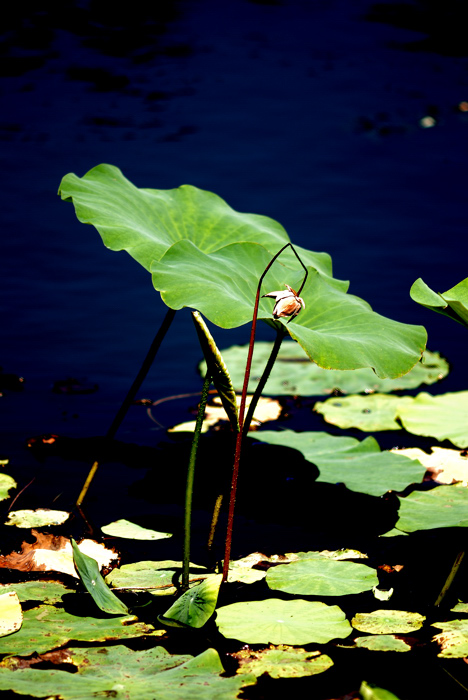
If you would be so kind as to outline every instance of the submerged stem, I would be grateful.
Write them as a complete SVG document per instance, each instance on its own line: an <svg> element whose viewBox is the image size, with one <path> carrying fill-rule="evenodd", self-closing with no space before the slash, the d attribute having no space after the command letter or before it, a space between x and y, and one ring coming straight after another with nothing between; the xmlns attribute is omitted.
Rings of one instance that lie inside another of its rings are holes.
<svg viewBox="0 0 468 700"><path fill-rule="evenodd" d="M201 398L198 408L196 423L193 437L187 474L184 517L184 538L183 559L182 582L182 592L188 591L189 583L190 550L191 542L191 523L193 494L194 478L199 439L204 419L209 387L211 382L211 374L207 372L202 389Z"/></svg>
<svg viewBox="0 0 468 700"><path fill-rule="evenodd" d="M162 342L175 316L175 310L169 308L144 360L136 377L131 387L116 414L106 434L106 439L113 439L137 393L141 386L152 364ZM99 461L97 460L93 463L76 503L78 507L82 504L91 483L99 466Z"/></svg>

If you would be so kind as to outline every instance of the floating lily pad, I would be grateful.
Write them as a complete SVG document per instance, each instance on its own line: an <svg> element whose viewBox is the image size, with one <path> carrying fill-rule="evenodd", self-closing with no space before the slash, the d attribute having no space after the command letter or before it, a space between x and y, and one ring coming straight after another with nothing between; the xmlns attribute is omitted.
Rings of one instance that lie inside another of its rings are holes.
<svg viewBox="0 0 468 700"><path fill-rule="evenodd" d="M172 533L164 533L142 527L125 519L121 519L101 527L101 530L108 535L127 539L146 540L157 540L172 537Z"/></svg>
<svg viewBox="0 0 468 700"><path fill-rule="evenodd" d="M278 355L265 387L263 393L271 396L288 395L315 396L332 393L337 390L344 394L381 392L382 393L418 387L422 384L432 384L440 380L448 374L449 368L447 361L436 352L425 351L421 362L417 363L406 375L393 379L381 379L371 369L365 368L353 370L326 370L312 362L298 343L283 341ZM242 390L248 347L248 345L230 347L222 351L222 356L229 370L235 389ZM272 349L274 343L256 341L248 392L254 393ZM198 367L203 377L206 372L206 364L203 360Z"/></svg>
<svg viewBox="0 0 468 700"><path fill-rule="evenodd" d="M357 613L351 621L352 626L356 629L360 631L378 635L397 634L404 634L412 632L421 628L426 617L418 613L399 610L388 610L384 609L375 611L368 613Z"/></svg>
<svg viewBox="0 0 468 700"><path fill-rule="evenodd" d="M375 651L407 652L411 650L411 646L407 644L404 640L397 638L391 634L381 634L374 636L363 636L355 638L355 646L359 648L364 648Z"/></svg>
<svg viewBox="0 0 468 700"><path fill-rule="evenodd" d="M345 397L331 398L323 402L317 402L313 409L324 416L325 421L346 429L351 427L370 432L378 430L401 430L401 425L397 423L398 409L403 399L397 396L377 393L369 396L353 395Z"/></svg>
<svg viewBox="0 0 468 700"><path fill-rule="evenodd" d="M343 612L338 606L328 606L320 602L310 602L303 600L282 600L273 598L268 600L236 603L218 608L216 622L220 632L226 637L236 639L249 644L271 643L276 644L299 645L313 643L324 644L335 638L345 638L351 633L352 629Z"/></svg>
<svg viewBox="0 0 468 700"><path fill-rule="evenodd" d="M0 473L0 501L6 499L9 495L9 491L17 487L16 481L10 476L4 473Z"/></svg>
<svg viewBox="0 0 468 700"><path fill-rule="evenodd" d="M201 628L212 615L215 609L222 579L222 575L214 575L188 590L179 598L175 602L163 615L159 616L160 621L165 625L183 627Z"/></svg>
<svg viewBox="0 0 468 700"><path fill-rule="evenodd" d="M326 558L336 560L363 559L367 559L369 556L357 550L349 549L342 549L333 551L329 550L314 551L290 553L286 553L286 557L292 561L298 560L319 559Z"/></svg>
<svg viewBox="0 0 468 700"><path fill-rule="evenodd" d="M444 448L433 446L429 454L418 448L392 449L392 453L403 455L420 462L432 476L432 478L440 483L449 484L459 482L468 487L468 456L465 451L461 451L448 448Z"/></svg>
<svg viewBox="0 0 468 700"><path fill-rule="evenodd" d="M66 651L66 660L76 667L75 673L52 669L32 669L0 664L0 688L38 697L60 696L63 700L72 700L96 697L116 697L134 700L190 700L203 697L207 700L235 700L243 686L255 684L255 677L251 675L226 678L221 675L224 671L218 653L213 649L208 649L195 658L185 655L172 655L160 647L139 651L133 651L121 645L84 649L72 648Z"/></svg>
<svg viewBox="0 0 468 700"><path fill-rule="evenodd" d="M62 595L73 593L74 589L68 588L62 583L55 581L29 581L12 584L4 584L0 585L0 594L4 592L15 591L20 601L40 600L42 603L53 604L62 600Z"/></svg>
<svg viewBox="0 0 468 700"><path fill-rule="evenodd" d="M13 591L0 594L0 638L16 632L21 628L23 617L22 609L16 592Z"/></svg>
<svg viewBox="0 0 468 700"><path fill-rule="evenodd" d="M434 623L432 626L443 631L436 635L433 639L440 647L440 652L437 656L448 658L464 658L468 657L468 619L459 619L446 622Z"/></svg>
<svg viewBox="0 0 468 700"><path fill-rule="evenodd" d="M46 509L38 509L34 510L25 510L11 511L8 515L8 519L5 524L8 525L13 525L20 528L35 528L63 524L69 517L69 512Z"/></svg>
<svg viewBox="0 0 468 700"><path fill-rule="evenodd" d="M271 589L298 595L331 596L337 596L355 594L371 589L378 584L378 578L375 570L365 565L352 562L337 561L324 558L318 559L302 560L270 568L267 573L266 582Z"/></svg>
<svg viewBox="0 0 468 700"><path fill-rule="evenodd" d="M283 645L257 651L245 649L231 655L239 661L240 666L237 670L238 674L252 673L257 677L266 673L272 678L292 678L316 675L329 669L334 664L330 657L317 651L307 651L303 649Z"/></svg>
<svg viewBox="0 0 468 700"><path fill-rule="evenodd" d="M458 527L468 527L468 489L461 485L456 484L448 486L439 486L429 491L416 491L404 498L400 498L399 518L396 524L397 529L407 532L437 528Z"/></svg>
<svg viewBox="0 0 468 700"><path fill-rule="evenodd" d="M254 428L265 422L276 420L280 417L282 410L280 403L274 399L264 397L260 397L252 420L251 427ZM206 405L204 421L202 427L202 432L207 432L209 428L215 425L221 421L227 421L228 417L219 397L214 397L211 402ZM195 429L196 421L189 421L177 425L167 431L171 433L180 432L193 432ZM253 397L250 394L246 399L246 408L247 410ZM240 406L241 396L236 396L236 402L238 408Z"/></svg>
<svg viewBox="0 0 468 700"><path fill-rule="evenodd" d="M468 603L459 602L450 610L453 612L464 613L468 613Z"/></svg>
<svg viewBox="0 0 468 700"><path fill-rule="evenodd" d="M441 294L433 291L428 286L420 277L411 287L410 294L413 300L429 309L447 316L463 325L468 326L468 277L449 290Z"/></svg>
<svg viewBox="0 0 468 700"><path fill-rule="evenodd" d="M176 585L179 581L182 569L182 562L166 561L159 562L143 561L125 565L115 569L106 576L105 581L116 588L139 590L146 590L153 595L174 595L177 591ZM210 575L205 568L190 563L189 583L194 586Z"/></svg>
<svg viewBox="0 0 468 700"><path fill-rule="evenodd" d="M381 451L377 441L371 436L361 442L352 437L334 436L324 432L307 432L297 433L291 430L267 431L262 430L250 436L267 443L289 446L301 451L306 459L316 465L320 471L317 481L333 483L343 483L351 490L378 496L382 495L390 490L403 491L410 483L421 483L426 470L419 462L389 451Z"/></svg>
<svg viewBox="0 0 468 700"><path fill-rule="evenodd" d="M91 642L124 639L156 634L153 626L134 621L134 617L105 618L78 617L51 605L42 605L24 612L23 626L13 635L0 639L0 654L27 656L34 653L42 653L62 646L71 640Z"/></svg>

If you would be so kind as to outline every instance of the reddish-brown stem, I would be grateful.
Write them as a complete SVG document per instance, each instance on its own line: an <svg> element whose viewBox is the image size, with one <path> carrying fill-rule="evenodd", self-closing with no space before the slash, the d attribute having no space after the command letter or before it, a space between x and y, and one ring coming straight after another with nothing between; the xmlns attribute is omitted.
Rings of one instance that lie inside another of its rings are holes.
<svg viewBox="0 0 468 700"><path fill-rule="evenodd" d="M297 294L300 295L306 281L308 275L308 271L291 243L286 243L271 260L262 274L259 281L255 300L253 316L246 367L239 411L239 431L236 437L235 451L229 503L227 530L223 570L223 582L227 581L231 551L233 522L236 496L239 466L243 439L243 432L247 390L249 382L252 361L261 287L264 278L274 262L287 247L291 248L305 271L305 276L302 284Z"/></svg>

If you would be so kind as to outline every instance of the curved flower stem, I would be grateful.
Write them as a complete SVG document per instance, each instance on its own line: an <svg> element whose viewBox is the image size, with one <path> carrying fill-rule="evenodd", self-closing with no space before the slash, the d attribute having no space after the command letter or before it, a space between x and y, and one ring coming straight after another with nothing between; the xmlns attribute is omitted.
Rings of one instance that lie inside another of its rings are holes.
<svg viewBox="0 0 468 700"><path fill-rule="evenodd" d="M191 547L191 523L194 479L195 469L199 439L204 419L209 387L211 382L211 374L207 372L203 385L192 442L188 469L187 474L184 517L184 536L183 559L182 582L182 593L189 589L190 545Z"/></svg>
<svg viewBox="0 0 468 700"><path fill-rule="evenodd" d="M131 387L116 414L113 421L106 434L106 439L113 439L137 393L149 370L164 338L174 318L176 311L169 308L144 360L138 373ZM93 464L76 502L76 506L80 507L86 495L92 481L99 466L99 462L97 459Z"/></svg>
<svg viewBox="0 0 468 700"><path fill-rule="evenodd" d="M447 593L452 584L455 577L465 556L465 551L460 551L457 555L448 577L447 578L441 591L434 605L437 607L441 604Z"/></svg>
<svg viewBox="0 0 468 700"><path fill-rule="evenodd" d="M298 292L299 296L305 284L308 274L307 269L298 255L291 243L287 243L274 256L269 263L262 274L259 281L255 300L251 332L243 386L239 411L239 431L236 437L236 441L233 470L231 485L225 551L223 567L223 582L226 582L228 575L232 541L232 533L239 466L243 436L244 428L244 418L246 402L247 389L250 377L259 304L261 286L264 278L274 262L287 247L291 248L305 271L305 276L302 284Z"/></svg>
<svg viewBox="0 0 468 700"><path fill-rule="evenodd" d="M245 438L250 428L251 423L253 419L255 410L262 393L277 357L283 340L286 335L286 331L282 325L281 328L277 328L277 333L275 341L267 363L251 400L244 423L243 430L243 438Z"/></svg>

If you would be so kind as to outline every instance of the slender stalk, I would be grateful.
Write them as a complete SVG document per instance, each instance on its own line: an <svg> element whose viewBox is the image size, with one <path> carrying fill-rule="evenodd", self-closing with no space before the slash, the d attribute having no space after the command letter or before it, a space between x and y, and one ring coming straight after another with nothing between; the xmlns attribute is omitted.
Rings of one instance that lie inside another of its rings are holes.
<svg viewBox="0 0 468 700"><path fill-rule="evenodd" d="M244 418L246 402L247 389L249 381L253 354L261 286L264 278L274 262L287 247L291 248L305 271L305 276L298 293L299 296L305 284L308 274L307 270L291 243L286 243L271 260L265 269L261 276L258 284L254 307L252 325L246 367L239 411L239 431L236 437L236 441L233 470L231 485L226 540L224 561L223 568L223 582L227 582L232 542L232 534L239 466L243 438L244 426Z"/></svg>
<svg viewBox="0 0 468 700"><path fill-rule="evenodd" d="M106 439L113 439L148 372L152 364L162 342L175 316L175 310L169 308L144 360L138 373L131 387L116 414L106 434ZM78 498L76 504L80 508L91 483L99 466L98 459L93 464Z"/></svg>
<svg viewBox="0 0 468 700"><path fill-rule="evenodd" d="M456 575L463 560L465 555L465 551L460 551L457 555L448 577L440 593L435 603L436 608L441 604L451 586Z"/></svg>
<svg viewBox="0 0 468 700"><path fill-rule="evenodd" d="M244 423L243 430L243 437L245 438L249 430L254 414L256 408L277 357L283 340L286 334L286 331L282 325L281 328L277 329L277 333L275 341L267 363L251 400Z"/></svg>
<svg viewBox="0 0 468 700"><path fill-rule="evenodd" d="M191 543L191 522L195 468L199 439L204 419L209 387L211 382L211 374L207 372L202 389L201 398L198 409L196 424L193 436L187 475L185 499L184 528L183 564L182 579L182 592L188 591L189 583L190 549Z"/></svg>
<svg viewBox="0 0 468 700"><path fill-rule="evenodd" d="M223 500L223 495L222 493L217 496L214 507L213 512L210 528L207 544L207 548L210 559L212 559L212 551L215 533ZM213 563L213 561L210 562Z"/></svg>

